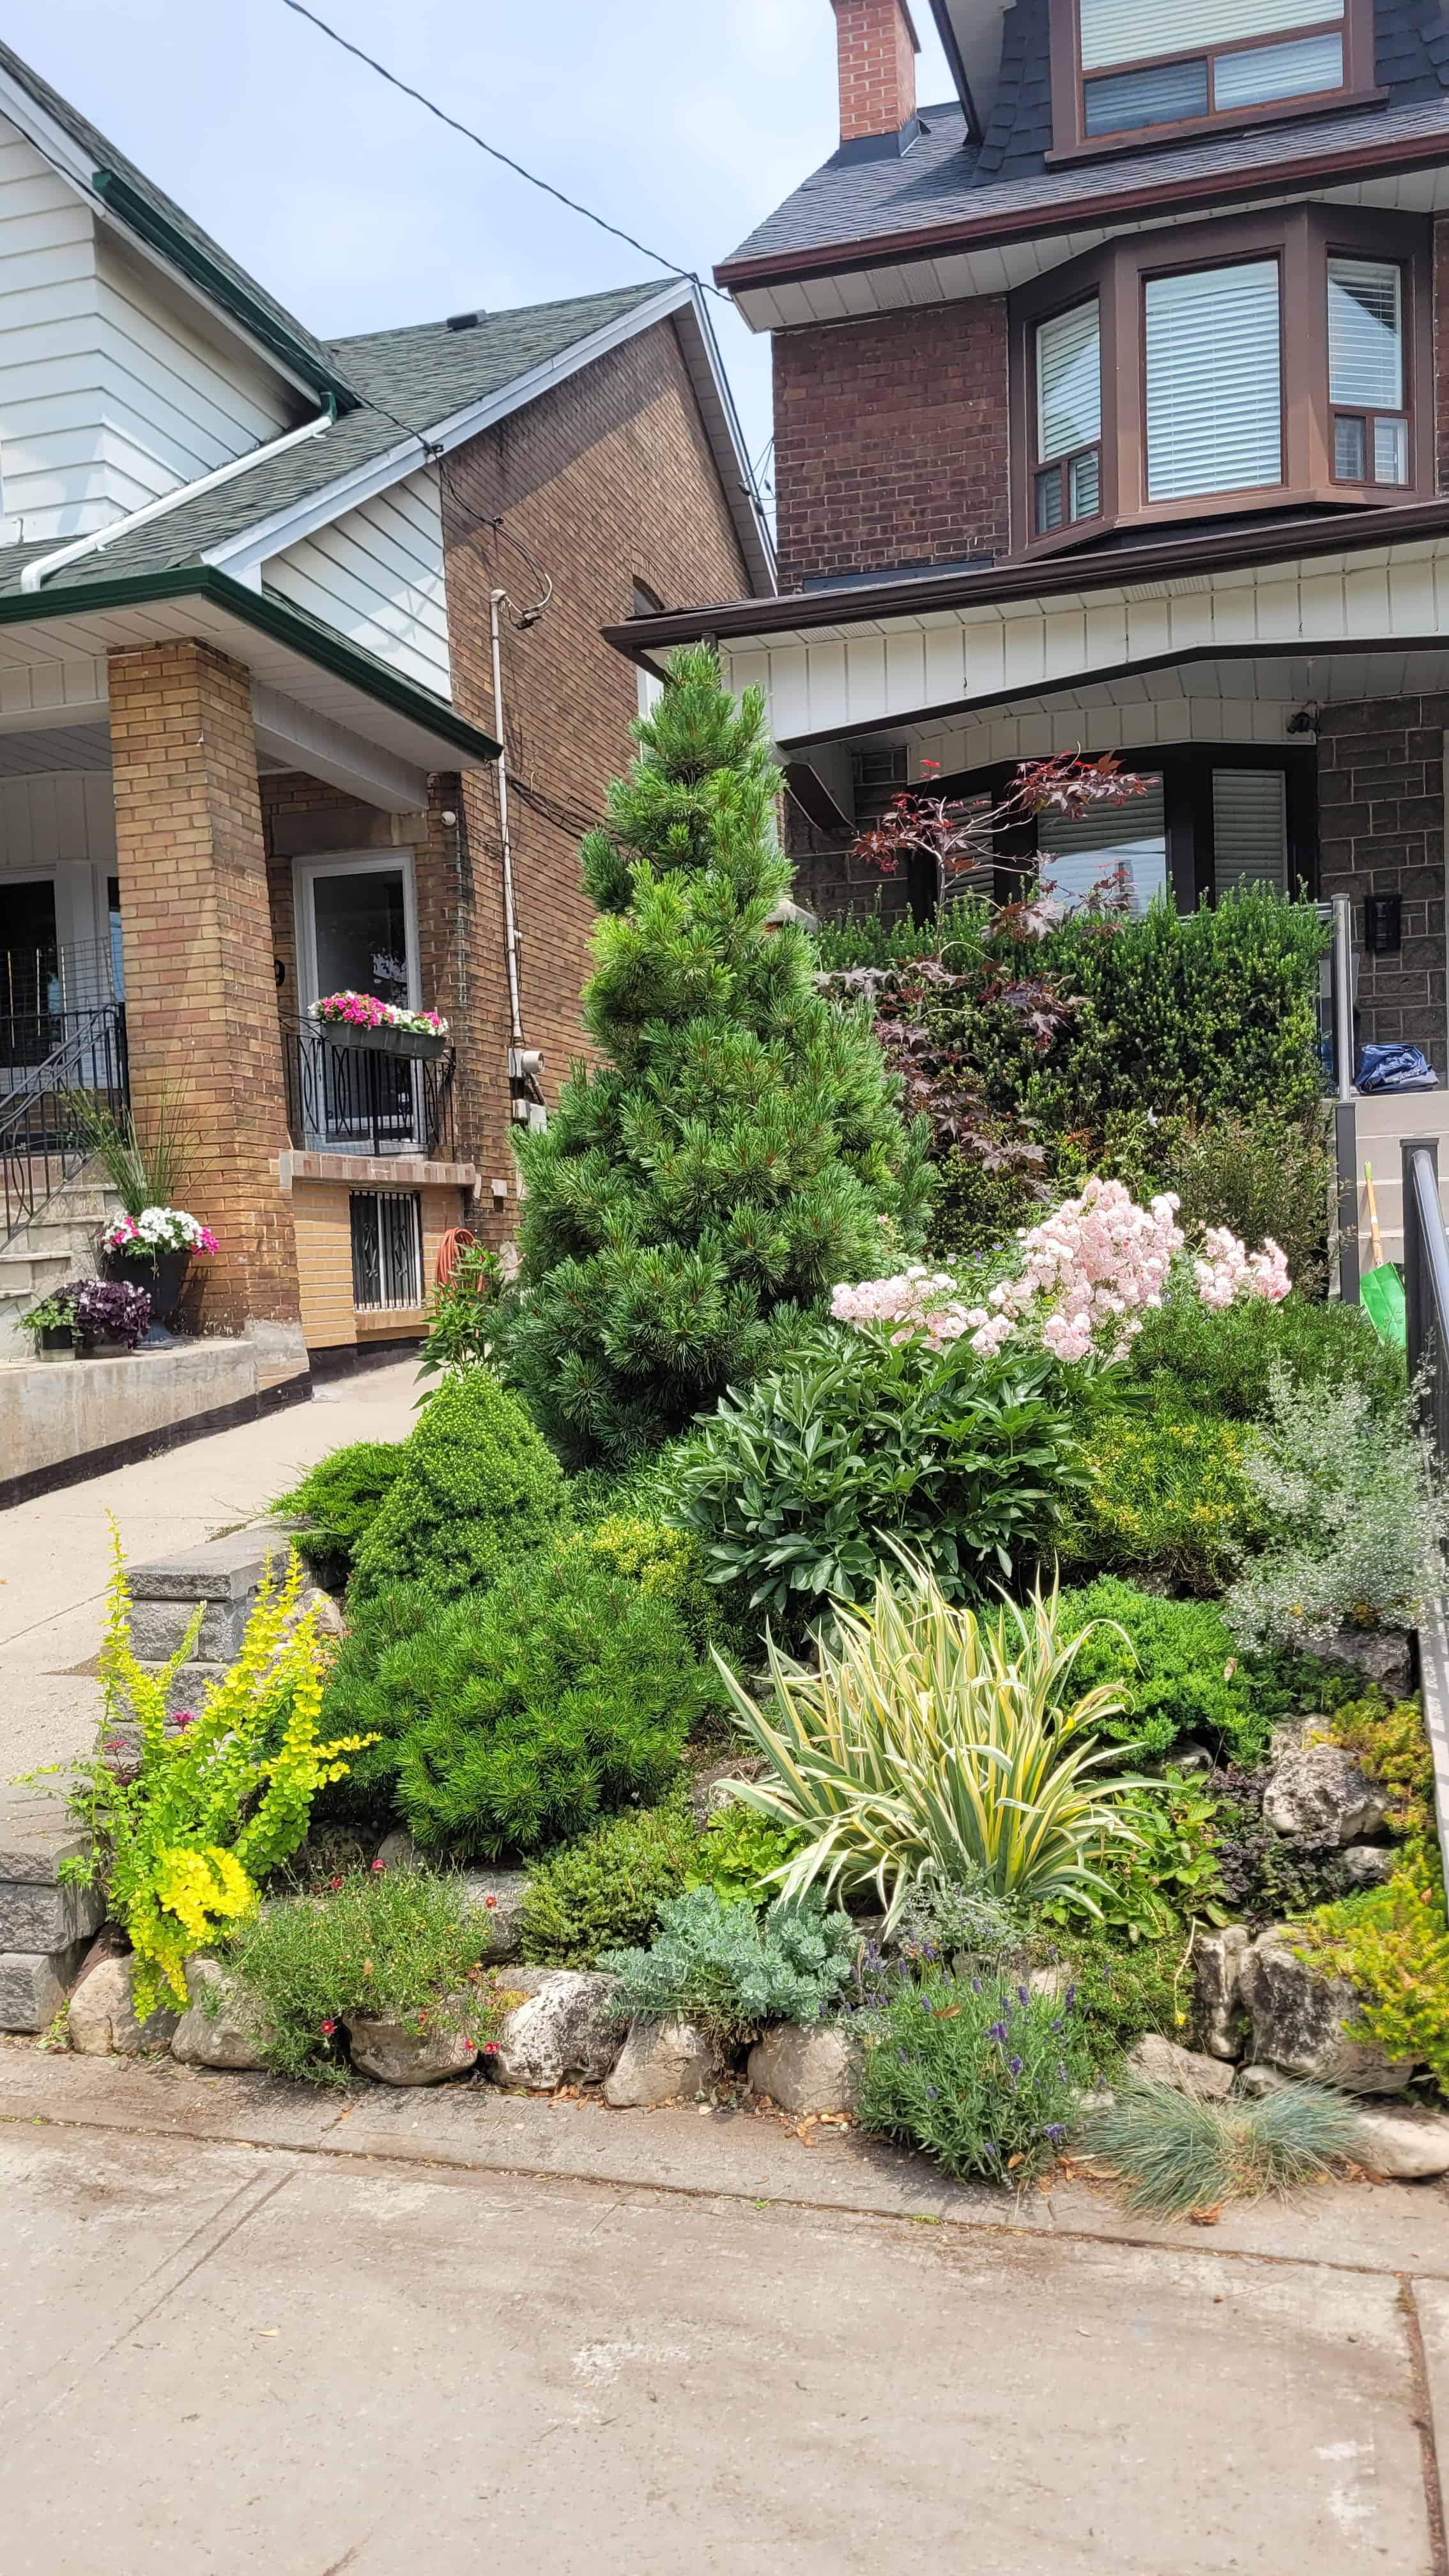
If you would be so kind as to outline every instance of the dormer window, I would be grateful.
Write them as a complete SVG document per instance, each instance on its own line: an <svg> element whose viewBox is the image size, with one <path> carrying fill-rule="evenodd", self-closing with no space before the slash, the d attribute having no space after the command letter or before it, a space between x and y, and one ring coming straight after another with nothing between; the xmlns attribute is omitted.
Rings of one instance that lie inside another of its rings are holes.
<svg viewBox="0 0 1449 2576"><path fill-rule="evenodd" d="M1171 0L1053 0L1054 158L1212 130L1226 123L1255 123L1373 97L1373 0Z"/></svg>

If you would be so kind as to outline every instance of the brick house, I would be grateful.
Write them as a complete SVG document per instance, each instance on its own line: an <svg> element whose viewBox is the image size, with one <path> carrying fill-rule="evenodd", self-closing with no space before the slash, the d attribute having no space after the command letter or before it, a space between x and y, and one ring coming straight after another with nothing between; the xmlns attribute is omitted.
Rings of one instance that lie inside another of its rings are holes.
<svg viewBox="0 0 1449 2576"><path fill-rule="evenodd" d="M623 623L614 640L646 664L684 634L714 633L735 684L764 687L788 778L802 893L823 910L875 900L878 884L845 855L853 830L902 785L930 780L961 796L999 791L1019 760L1060 751L1117 752L1151 783L1147 800L1049 834L1054 877L1068 895L1122 858L1141 904L1165 888L1186 906L1249 880L1352 898L1362 1036L1411 1040L1448 1073L1444 813L1449 654L1449 11L1422 0L931 0L956 95L919 108L908 0L838 0L840 147L716 272L750 325L773 336L780 597ZM1442 1099L1403 1104L1416 1127L1445 1122Z"/></svg>
<svg viewBox="0 0 1449 2576"><path fill-rule="evenodd" d="M36 1162L46 1103L126 1059L138 1113L178 1084L201 1150L187 1200L223 1241L200 1286L200 1327L269 1344L281 1359L417 1333L437 1234L464 1219L495 1242L512 1232L514 1121L540 1111L583 1040L577 1011L590 927L574 850L628 754L640 683L600 634L636 606L769 590L773 556L702 297L675 278L506 313L474 312L327 344L305 329L7 48L0 46L0 1332L26 1302L25 1226L58 1173ZM449 1048L428 1064L337 1046L307 1016L316 996L346 986L447 1016Z"/></svg>

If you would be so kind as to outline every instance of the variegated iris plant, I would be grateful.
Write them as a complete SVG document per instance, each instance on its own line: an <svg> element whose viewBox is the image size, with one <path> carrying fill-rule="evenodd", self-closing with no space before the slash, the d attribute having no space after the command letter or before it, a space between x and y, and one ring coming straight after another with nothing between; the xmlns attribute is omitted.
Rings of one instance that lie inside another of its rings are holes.
<svg viewBox="0 0 1449 2576"><path fill-rule="evenodd" d="M933 1882L979 1886L1036 1904L1055 1897L1095 1914L1103 1841L1136 1839L1114 1804L1122 1792L1143 1782L1099 1775L1120 1753L1093 1745L1094 1726L1123 1709L1121 1694L1106 1685L1071 1699L1073 1665L1092 1630L1062 1642L1055 1593L984 1615L951 1605L923 1567L907 1562L904 1577L879 1581L869 1608L836 1605L834 1639L818 1646L814 1670L769 1650L773 1700L766 1711L725 1672L742 1729L769 1768L762 1780L735 1784L737 1796L754 1809L810 1836L808 1847L775 1874L787 1901L818 1881L834 1896L875 1892L891 1926L910 1893Z"/></svg>

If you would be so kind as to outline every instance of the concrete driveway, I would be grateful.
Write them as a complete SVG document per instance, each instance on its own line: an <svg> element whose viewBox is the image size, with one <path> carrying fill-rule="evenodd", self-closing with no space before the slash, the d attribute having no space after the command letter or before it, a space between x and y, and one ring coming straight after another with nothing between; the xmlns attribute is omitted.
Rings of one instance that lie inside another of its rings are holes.
<svg viewBox="0 0 1449 2576"><path fill-rule="evenodd" d="M1429 2379L1449 2401L1449 2206L1440 2190L1343 2188L1296 2214L1251 2212L1215 2231L1132 2229L1113 2200L1075 2188L1016 2207L999 2195L954 2193L921 2168L840 2137L809 2150L772 2123L514 2100L473 2085L436 2096L311 2097L275 2085L0 2052L0 2560L9 2576L404 2576L662 2576L689 2565L744 2576L863 2576L923 2568L1014 2576L1445 2575Z"/></svg>

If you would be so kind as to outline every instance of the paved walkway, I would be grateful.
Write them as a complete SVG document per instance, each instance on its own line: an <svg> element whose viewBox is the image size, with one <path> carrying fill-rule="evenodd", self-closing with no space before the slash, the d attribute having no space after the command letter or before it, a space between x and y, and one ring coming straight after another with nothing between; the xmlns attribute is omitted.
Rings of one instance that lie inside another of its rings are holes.
<svg viewBox="0 0 1449 2576"><path fill-rule="evenodd" d="M0 1783L43 1764L65 1760L91 1741L99 1704L93 1673L110 1564L109 1514L115 1517L128 1558L137 1562L195 1544L252 1520L311 1464L335 1447L361 1438L400 1439L412 1428L417 1382L414 1362L407 1360L325 1386L312 1401L0 1513Z"/></svg>
<svg viewBox="0 0 1449 2576"><path fill-rule="evenodd" d="M436 2576L673 2576L682 2565L748 2576L880 2576L880 2570L989 2566L996 2576L1222 2576L1222 2571L1446 2576L1435 2434L1449 2437L1449 2200L1438 2186L1334 2187L1291 2211L1247 2210L1210 2231L1141 2227L1084 2185L1024 2199L950 2189L913 2161L834 2134L811 2148L765 2117L617 2112L460 2086L433 2094L316 2095L263 2080L56 2056L0 2042L0 2446L6 2576L253 2576L390 2576L417 2566Z"/></svg>

